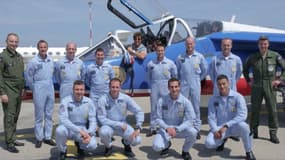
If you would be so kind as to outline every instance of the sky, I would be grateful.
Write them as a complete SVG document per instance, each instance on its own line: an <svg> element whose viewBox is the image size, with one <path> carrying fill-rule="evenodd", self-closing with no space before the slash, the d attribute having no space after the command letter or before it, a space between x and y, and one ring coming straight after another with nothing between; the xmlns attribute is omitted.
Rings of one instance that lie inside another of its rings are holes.
<svg viewBox="0 0 285 160"><path fill-rule="evenodd" d="M89 11L88 0L0 0L1 7L0 12L0 47L5 46L5 38L8 33L14 32L19 34L21 47L34 46L38 40L43 39L48 41L50 47L64 47L67 42L72 41L76 42L79 47L89 46ZM255 25L277 28L281 29L285 29L285 23L284 19L285 11L284 9L285 5L285 0L276 0L272 1L266 0L182 0L158 0L163 8L169 11L176 16L188 19L196 18L200 19L223 20L230 20L233 14L236 16L236 22ZM106 6L106 0L91 0L93 3L92 7L93 31L93 37L95 43L101 40L106 36L108 32L118 29L131 29L126 24L109 12Z"/></svg>

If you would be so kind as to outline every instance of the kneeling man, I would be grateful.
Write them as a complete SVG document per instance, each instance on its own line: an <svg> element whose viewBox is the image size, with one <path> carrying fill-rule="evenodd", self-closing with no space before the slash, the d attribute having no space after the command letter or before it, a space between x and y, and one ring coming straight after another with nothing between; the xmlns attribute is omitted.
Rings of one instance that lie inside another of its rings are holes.
<svg viewBox="0 0 285 160"><path fill-rule="evenodd" d="M57 146L60 151L60 159L65 159L66 155L67 148L66 143L67 139L71 139L74 140L76 145L78 149L78 157L84 157L84 150L92 151L96 149L97 145L95 135L95 131L97 127L96 120L96 109L93 102L90 98L84 96L85 91L85 87L84 82L80 80L76 80L73 85L73 95L68 96L64 98L61 102L59 112L59 117L60 123L56 130L56 140Z"/></svg>
<svg viewBox="0 0 285 160"><path fill-rule="evenodd" d="M217 83L219 94L212 96L209 101L208 108L208 122L210 126L210 132L207 137L205 144L207 148L215 148L217 147L216 151L221 151L224 149L224 145L228 137L232 136L237 137L241 137L243 142L247 160L255 160L255 157L252 151L252 137L250 134L250 130L248 124L245 122L247 118L247 108L244 97L237 92L230 89L229 81L227 75L219 75L217 78Z"/></svg>
<svg viewBox="0 0 285 160"><path fill-rule="evenodd" d="M160 128L158 132L153 141L153 149L158 152L162 152L159 155L166 156L171 145L171 138L186 138L182 149L182 156L184 160L192 160L191 156L189 152L190 149L193 145L195 143L198 130L194 128L195 118L195 113L192 105L190 101L180 93L180 84L179 80L175 78L171 78L168 82L168 88L170 93L167 95L159 99L157 106L157 117L156 122Z"/></svg>

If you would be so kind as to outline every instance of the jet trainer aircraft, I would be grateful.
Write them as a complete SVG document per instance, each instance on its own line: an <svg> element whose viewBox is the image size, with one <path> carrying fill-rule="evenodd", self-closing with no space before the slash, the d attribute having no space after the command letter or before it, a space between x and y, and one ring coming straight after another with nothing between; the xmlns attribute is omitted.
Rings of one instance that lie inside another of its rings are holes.
<svg viewBox="0 0 285 160"><path fill-rule="evenodd" d="M122 88L128 93L134 96L145 96L149 95L149 83L146 74L146 66L149 61L156 58L156 54L151 51L151 44L156 38L165 43L166 47L165 56L175 61L179 55L185 52L184 40L189 36L196 37L196 50L203 54L208 61L221 50L220 45L221 39L226 37L233 39L233 45L232 52L238 55L244 61L248 55L258 50L257 45L257 40L261 34L269 37L270 41L270 49L274 50L285 56L285 31L281 30L263 27L240 24L232 22L212 21L205 21L190 25L182 18L178 18L163 10L160 5L154 4L158 1L148 0L141 1L129 0L108 0L107 6L110 11L137 31L141 32L143 36L143 44L148 47L149 52L144 60L135 59L134 64L130 64L130 56L125 47L131 43L133 31L119 30L109 35L97 44L78 55L84 62L87 65L94 62L94 51L99 47L105 49L105 60L112 65L116 74L123 82ZM250 94L250 88L242 77L238 83L238 91L244 95ZM212 84L210 79L206 78L205 82L202 83L202 94L212 94Z"/></svg>

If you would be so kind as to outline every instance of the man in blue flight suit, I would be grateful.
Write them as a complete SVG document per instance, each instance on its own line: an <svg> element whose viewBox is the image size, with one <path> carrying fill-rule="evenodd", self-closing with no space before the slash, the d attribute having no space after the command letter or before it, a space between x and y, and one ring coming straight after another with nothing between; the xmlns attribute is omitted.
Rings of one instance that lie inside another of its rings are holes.
<svg viewBox="0 0 285 160"><path fill-rule="evenodd" d="M86 73L86 83L90 88L90 97L93 101L95 105L96 106L99 98L108 93L109 89L109 83L110 79L114 78L115 76L114 72L111 65L107 63L104 62L104 51L102 48L98 48L95 52L95 56L96 60L94 64L90 64L87 68Z"/></svg>
<svg viewBox="0 0 285 160"><path fill-rule="evenodd" d="M35 147L40 148L43 142L52 146L56 145L54 141L51 139L53 126L52 116L53 112L55 98L54 97L53 75L54 73L54 63L51 57L47 53L48 48L48 44L45 40L41 40L37 43L37 47L40 53L34 57L29 63L26 70L26 79L28 84L30 88L33 92L33 100L35 108L35 134L36 140Z"/></svg>
<svg viewBox="0 0 285 160"><path fill-rule="evenodd" d="M208 106L208 121L211 130L206 139L205 144L207 148L214 148L218 147L215 151L221 151L224 149L224 145L227 138L231 136L237 137L241 137L243 142L247 160L254 160L256 159L252 151L252 137L250 133L249 125L245 122L247 118L247 108L244 97L237 92L229 88L230 83L228 77L225 75L219 75L217 78L217 85L219 90L219 94L214 95L210 98Z"/></svg>
<svg viewBox="0 0 285 160"><path fill-rule="evenodd" d="M97 145L95 135L95 131L97 127L96 122L96 109L93 102L90 98L84 96L85 91L85 87L84 82L80 80L76 80L73 85L73 94L66 97L62 100L60 105L59 112L59 117L60 123L56 130L56 140L57 146L60 151L60 159L66 159L66 154L67 148L66 143L67 139L71 139L75 140L75 144L77 145L78 151L78 157L83 159L84 154L84 150L92 151L96 149ZM88 126L85 125L88 124Z"/></svg>
<svg viewBox="0 0 285 160"><path fill-rule="evenodd" d="M241 59L237 56L231 52L232 44L232 40L229 38L224 38L221 45L222 51L219 55L213 57L213 58L209 66L208 72L212 81L214 85L214 94L219 94L219 93L216 80L217 80L218 75L222 74L226 75L229 79L230 84L230 88L235 91L237 91L236 83L239 80L242 73L242 68L243 68Z"/></svg>
<svg viewBox="0 0 285 160"><path fill-rule="evenodd" d="M60 98L61 100L65 97L72 94L72 86L74 81L77 80L84 80L84 65L82 61L79 58L75 57L75 55L77 48L76 44L72 42L68 42L66 46L66 55L63 59L59 60L56 64L55 71L55 77L60 86Z"/></svg>
<svg viewBox="0 0 285 160"><path fill-rule="evenodd" d="M147 133L147 137L151 136L156 133L156 126L155 121L156 109L157 103L159 98L168 94L167 83L169 79L173 77L177 77L177 70L176 66L173 61L172 61L164 56L165 51L165 47L161 44L157 44L156 51L157 57L156 59L149 62L147 66L147 72L148 78L150 82L151 94L150 98L151 110L150 115L151 113L150 120L150 130L148 134Z"/></svg>
<svg viewBox="0 0 285 160"><path fill-rule="evenodd" d="M121 87L121 82L118 78L114 78L110 80L110 87L109 85L110 90L109 94L106 95L100 98L98 104L98 118L102 125L99 131L99 134L101 141L105 146L105 156L110 156L112 153L112 137L114 134L118 135L122 137L122 143L124 146L125 151L125 155L129 157L133 157L136 155L132 151L130 145L134 146L140 144L141 142L140 132L142 124L144 120L144 114L142 110L134 100L126 94L120 93ZM127 123L126 119L128 111L132 112L136 118L136 127L134 128Z"/></svg>
<svg viewBox="0 0 285 160"><path fill-rule="evenodd" d="M194 109L196 116L196 120L197 122L195 127L199 130L200 130L201 124L202 123L200 117L200 107L201 85L201 80L202 80L206 77L207 73L207 68L208 66L206 61L203 55L195 50L195 42L194 38L190 37L188 37L185 41L186 50L185 54L179 56L176 62L178 73L178 78L180 79L181 83L181 92L185 97L189 98L194 108ZM198 131L197 138L198 139L200 139L200 135Z"/></svg>
<svg viewBox="0 0 285 160"><path fill-rule="evenodd" d="M182 149L182 158L185 160L191 160L192 158L189 152L190 148L194 145L198 131L194 126L195 120L195 114L191 102L185 97L180 93L180 84L179 80L175 78L171 78L168 82L169 95L167 95L159 99L157 106L157 117L156 122L160 128L158 132L153 141L153 149L158 152L161 151L160 155L166 156L171 145L171 138L186 138Z"/></svg>

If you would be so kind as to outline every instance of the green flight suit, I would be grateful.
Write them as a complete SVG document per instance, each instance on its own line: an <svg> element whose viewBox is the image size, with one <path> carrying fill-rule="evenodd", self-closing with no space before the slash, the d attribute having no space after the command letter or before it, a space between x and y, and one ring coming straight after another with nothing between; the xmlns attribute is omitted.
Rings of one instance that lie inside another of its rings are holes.
<svg viewBox="0 0 285 160"><path fill-rule="evenodd" d="M251 94L252 111L250 123L251 131L256 132L259 125L259 117L261 105L263 98L265 98L266 107L268 112L268 124L270 131L277 131L278 125L278 120L276 106L276 92L272 86L272 81L276 79L276 68L279 67L282 69L282 72L279 80L283 80L285 75L285 62L283 58L276 52L269 50L263 60L263 58L260 53L256 53L249 56L244 65L243 73L245 78L246 78L247 82L250 82L250 76L249 78L250 68L253 75L253 82Z"/></svg>
<svg viewBox="0 0 285 160"><path fill-rule="evenodd" d="M2 105L4 116L4 127L5 139L7 146L14 146L14 142L16 139L15 135L17 122L21 107L21 93L23 89L24 85L24 64L22 56L18 53L14 54L7 48L6 49L5 48L1 54L0 52L0 95L7 95L8 97L8 103L3 103L2 101Z"/></svg>

